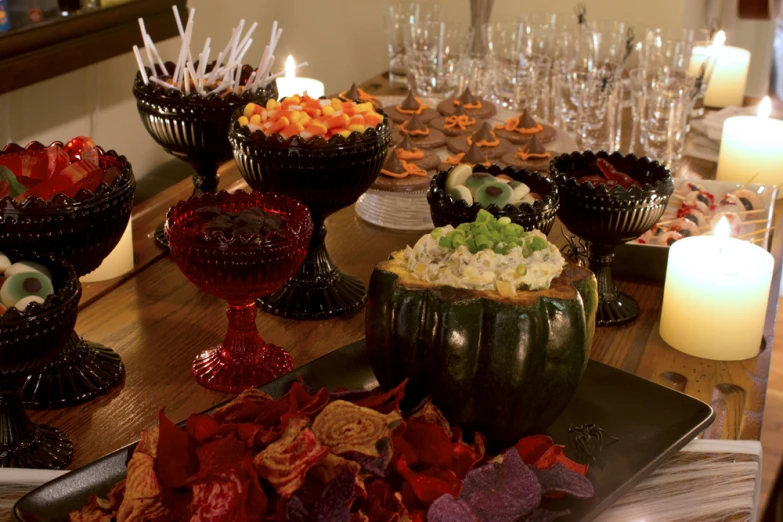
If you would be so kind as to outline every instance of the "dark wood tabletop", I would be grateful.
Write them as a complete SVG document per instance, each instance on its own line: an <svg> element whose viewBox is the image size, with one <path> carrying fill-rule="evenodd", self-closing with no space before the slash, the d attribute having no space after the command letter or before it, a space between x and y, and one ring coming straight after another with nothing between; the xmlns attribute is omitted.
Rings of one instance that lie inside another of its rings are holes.
<svg viewBox="0 0 783 522"><path fill-rule="evenodd" d="M191 195L192 187L189 178L135 207L133 219L136 266L131 274L108 282L85 284L76 331L87 339L107 345L121 354L127 368L124 382L106 395L79 407L32 413L34 422L44 422L65 430L74 441L75 458L70 468L79 467L138 438L140 431L155 423L161 407L174 422L224 401L229 396L200 387L191 376L191 362L197 353L222 341L227 325L224 302L202 292L185 278L168 255L151 241L152 232L172 204ZM706 438L759 440L763 416L780 282L783 236L776 235L771 249L776 260L762 352L756 358L739 362L716 362L695 358L671 349L657 333L664 285L640 280L618 280L619 287L639 300L642 310L638 319L622 327L597 328L591 358L687 393L711 404L717 410L717 421L702 435ZM374 265L392 252L414 242L421 234L384 230L361 221L351 206L327 218L327 245L332 258L343 271L355 275L367 283ZM290 350L296 368L364 336L364 316L362 311L350 316L318 321L294 321L259 312L257 323L262 338ZM691 177L714 178L715 164L686 157L680 169ZM246 187L232 161L221 168L220 189L232 190ZM395 94L381 75L365 83L363 87L372 94ZM559 227L556 223L550 239L557 241Z"/></svg>

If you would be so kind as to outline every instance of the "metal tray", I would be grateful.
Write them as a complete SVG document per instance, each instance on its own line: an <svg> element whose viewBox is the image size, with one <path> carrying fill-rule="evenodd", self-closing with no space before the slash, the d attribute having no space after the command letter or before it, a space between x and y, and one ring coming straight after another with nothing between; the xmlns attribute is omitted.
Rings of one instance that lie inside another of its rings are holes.
<svg viewBox="0 0 783 522"><path fill-rule="evenodd" d="M548 431L556 443L567 444L569 425L595 423L621 440L604 448L597 462L591 463L588 475L595 488L595 497L589 501L575 501L565 505L573 511L571 516L559 520L590 521L713 422L715 415L710 406L686 395L606 365L591 360L574 397L566 410ZM81 508L92 494L104 494L117 482L125 478L126 466L135 445L131 444L84 467L69 473L30 492L14 506L13 520L28 522L66 522L70 511ZM299 374L313 387L367 389L377 386L362 340L337 350L260 388L275 397L285 393Z"/></svg>

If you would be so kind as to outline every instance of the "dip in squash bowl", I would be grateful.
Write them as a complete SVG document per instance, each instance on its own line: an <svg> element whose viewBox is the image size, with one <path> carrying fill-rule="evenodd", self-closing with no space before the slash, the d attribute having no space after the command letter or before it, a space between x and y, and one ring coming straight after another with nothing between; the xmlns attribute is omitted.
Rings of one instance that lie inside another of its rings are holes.
<svg viewBox="0 0 783 522"><path fill-rule="evenodd" d="M524 435L545 431L567 406L586 368L594 333L597 302L596 278L589 270L568 263L540 231L525 232L507 218L495 219L490 213L481 210L475 222L439 228L375 267L371 277L366 315L366 343L373 370L380 384L388 389L408 378L406 393L416 401L429 395L450 421L486 434L492 446L506 447Z"/></svg>

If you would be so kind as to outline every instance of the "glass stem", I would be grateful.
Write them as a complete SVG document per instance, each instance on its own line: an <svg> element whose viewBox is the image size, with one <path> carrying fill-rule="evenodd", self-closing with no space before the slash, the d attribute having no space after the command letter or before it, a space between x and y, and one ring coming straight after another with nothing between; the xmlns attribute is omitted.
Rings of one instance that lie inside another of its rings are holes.
<svg viewBox="0 0 783 522"><path fill-rule="evenodd" d="M595 273L597 279L598 293L601 301L613 301L617 299L619 292L613 280L611 271L611 267L614 257L614 245L610 245L595 243L590 243L589 248L589 269Z"/></svg>
<svg viewBox="0 0 783 522"><path fill-rule="evenodd" d="M264 341L260 338L255 320L257 311L254 301L246 304L235 304L229 303L227 311L227 315L229 323L227 332L222 344L222 349L225 353L224 356L234 359L249 359L255 356L259 346L263 345Z"/></svg>
<svg viewBox="0 0 783 522"><path fill-rule="evenodd" d="M21 391L22 381L14 378L14 382L3 380L0 384L0 454L4 453L26 439L32 436L35 430L35 426L30 420L25 411L22 404Z"/></svg>

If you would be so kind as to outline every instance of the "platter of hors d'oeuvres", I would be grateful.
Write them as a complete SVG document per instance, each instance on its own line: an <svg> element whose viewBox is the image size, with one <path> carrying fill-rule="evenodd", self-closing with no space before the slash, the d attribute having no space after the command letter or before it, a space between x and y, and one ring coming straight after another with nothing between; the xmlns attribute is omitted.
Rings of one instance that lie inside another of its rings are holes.
<svg viewBox="0 0 783 522"><path fill-rule="evenodd" d="M693 181L674 179L675 191L669 200L667 208L662 217L653 228L634 241L633 245L668 248L677 241L689 237L701 235L711 235L720 220L725 219L729 226L730 236L767 247L772 225L772 215L778 187L751 184L743 185L737 183L709 180Z"/></svg>

